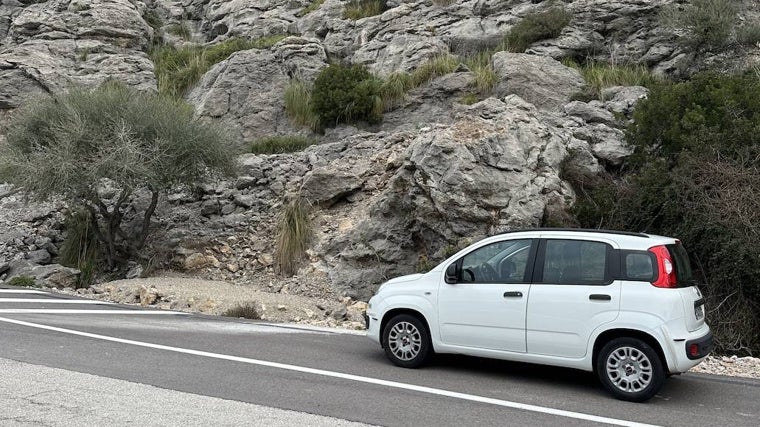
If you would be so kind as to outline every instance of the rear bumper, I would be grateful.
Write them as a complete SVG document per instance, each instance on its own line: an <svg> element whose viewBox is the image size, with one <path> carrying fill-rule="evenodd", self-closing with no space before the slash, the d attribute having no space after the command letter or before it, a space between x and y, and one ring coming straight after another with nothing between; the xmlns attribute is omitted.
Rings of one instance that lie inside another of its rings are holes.
<svg viewBox="0 0 760 427"><path fill-rule="evenodd" d="M712 331L710 331L705 335L696 339L686 341L685 346L686 357L691 360L697 360L705 357L713 350L714 342Z"/></svg>

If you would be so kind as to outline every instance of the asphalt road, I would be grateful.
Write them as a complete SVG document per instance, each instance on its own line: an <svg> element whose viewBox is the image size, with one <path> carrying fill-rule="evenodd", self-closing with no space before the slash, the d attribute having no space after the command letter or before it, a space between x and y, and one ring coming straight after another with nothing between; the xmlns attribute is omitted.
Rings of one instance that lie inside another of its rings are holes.
<svg viewBox="0 0 760 427"><path fill-rule="evenodd" d="M174 392L323 416L375 425L394 426L422 426L517 425L521 426L630 425L643 424L677 426L760 426L760 381L689 373L669 379L660 394L644 405L610 399L591 374L579 371L458 356L437 356L429 367L416 370L399 369L386 360L382 350L363 335L249 321L151 311L115 305L90 304L57 295L43 294L19 294L0 289L0 358L140 384ZM0 372L0 388L13 395L19 387L18 377L12 382L8 372ZM264 418L255 418L250 425L273 425ZM303 425L317 425L317 421L298 421ZM224 409L218 415L230 415L233 409ZM199 403L196 410L208 412Z"/></svg>

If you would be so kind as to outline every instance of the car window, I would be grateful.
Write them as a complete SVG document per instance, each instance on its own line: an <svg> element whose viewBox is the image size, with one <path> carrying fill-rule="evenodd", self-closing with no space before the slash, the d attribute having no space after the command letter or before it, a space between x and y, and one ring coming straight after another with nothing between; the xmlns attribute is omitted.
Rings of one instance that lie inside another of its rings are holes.
<svg viewBox="0 0 760 427"><path fill-rule="evenodd" d="M625 263L625 272L624 277L629 280L648 281L654 280L655 272L653 258L650 253L642 252L640 253L632 252L626 254L624 259Z"/></svg>
<svg viewBox="0 0 760 427"><path fill-rule="evenodd" d="M523 240L511 240L492 243L477 249L464 256L462 260L462 276L460 281L466 283L523 283L525 276L532 240L527 239Z"/></svg>
<svg viewBox="0 0 760 427"><path fill-rule="evenodd" d="M557 284L579 284L586 285L605 284L609 282L607 271L609 245L601 242L574 240L547 240L544 260L542 282Z"/></svg>

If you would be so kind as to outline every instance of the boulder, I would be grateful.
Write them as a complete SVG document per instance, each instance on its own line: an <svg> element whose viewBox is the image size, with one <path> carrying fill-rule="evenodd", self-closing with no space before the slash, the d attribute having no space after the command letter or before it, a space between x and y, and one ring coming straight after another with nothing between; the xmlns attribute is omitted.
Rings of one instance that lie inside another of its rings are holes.
<svg viewBox="0 0 760 427"><path fill-rule="evenodd" d="M505 52L498 52L492 56L493 69L499 77L499 81L494 89L494 96L501 97L512 94L517 95L541 109L557 110L571 101L572 97L581 91L585 85L585 81L577 70L570 68L551 58L534 55Z"/></svg>
<svg viewBox="0 0 760 427"><path fill-rule="evenodd" d="M7 275L6 280L22 276L34 278L37 283L52 288L75 288L78 282L80 274L79 270L55 264L45 265L38 265L26 260L11 262Z"/></svg>
<svg viewBox="0 0 760 427"><path fill-rule="evenodd" d="M339 170L329 167L322 167L314 170L307 175L304 179L302 190L303 196L312 203L329 206L355 192L361 190L364 183L362 178L349 172Z"/></svg>

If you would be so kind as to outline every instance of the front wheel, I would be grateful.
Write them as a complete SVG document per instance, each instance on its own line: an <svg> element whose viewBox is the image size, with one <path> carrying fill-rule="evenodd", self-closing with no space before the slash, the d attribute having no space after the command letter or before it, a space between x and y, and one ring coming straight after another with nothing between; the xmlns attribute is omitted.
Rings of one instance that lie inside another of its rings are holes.
<svg viewBox="0 0 760 427"><path fill-rule="evenodd" d="M432 354L432 348L429 331L423 322L416 317L405 314L400 314L392 318L385 327L383 333L383 337L384 349L387 357L396 365L407 368L416 368L424 364Z"/></svg>
<svg viewBox="0 0 760 427"><path fill-rule="evenodd" d="M643 341L635 338L624 337L612 340L603 347L596 360L596 371L601 382L610 393L617 399L636 402L642 402L650 399L660 390L664 383L665 375L663 364L655 350Z"/></svg>

